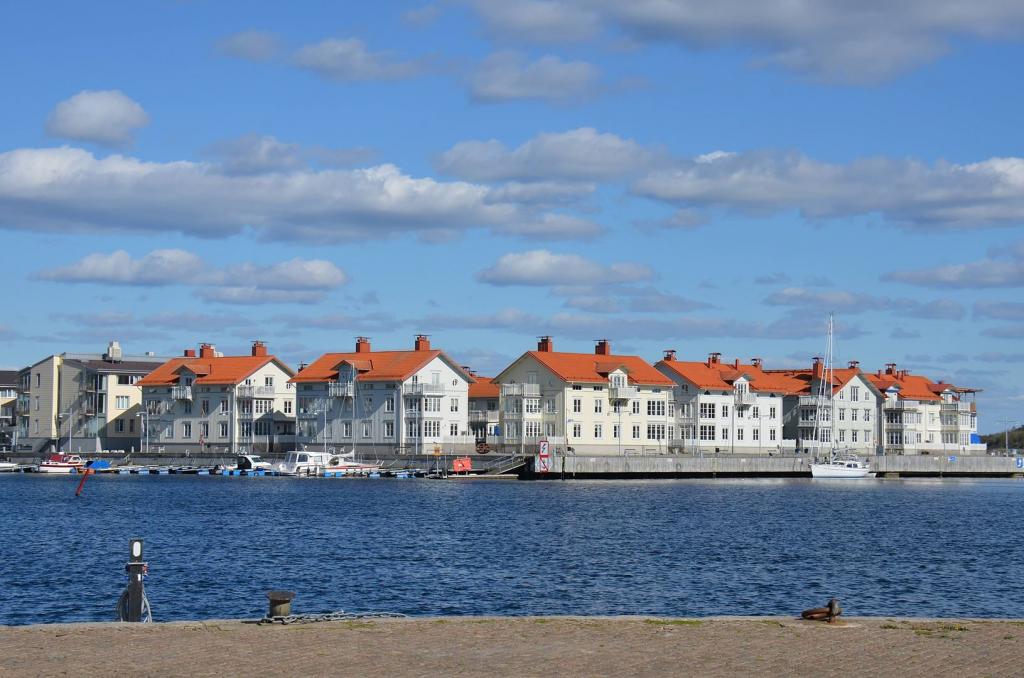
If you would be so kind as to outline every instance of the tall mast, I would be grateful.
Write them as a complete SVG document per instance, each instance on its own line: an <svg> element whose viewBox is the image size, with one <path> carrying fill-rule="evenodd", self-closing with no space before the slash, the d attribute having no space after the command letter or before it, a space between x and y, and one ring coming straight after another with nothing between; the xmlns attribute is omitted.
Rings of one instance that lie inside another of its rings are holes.
<svg viewBox="0 0 1024 678"><path fill-rule="evenodd" d="M819 451L823 446L823 432L825 428L822 424L824 414L827 408L828 416L829 444L832 445L834 440L834 403L832 397L833 367L833 315L829 313L827 327L827 340L822 375L817 384L814 415L813 441Z"/></svg>

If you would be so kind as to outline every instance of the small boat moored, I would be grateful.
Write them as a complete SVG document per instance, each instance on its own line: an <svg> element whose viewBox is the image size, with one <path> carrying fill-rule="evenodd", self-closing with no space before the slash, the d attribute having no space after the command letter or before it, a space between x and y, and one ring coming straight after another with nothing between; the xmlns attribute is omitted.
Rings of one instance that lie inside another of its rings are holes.
<svg viewBox="0 0 1024 678"><path fill-rule="evenodd" d="M67 474L80 472L85 466L85 461L81 456L73 454L52 454L36 467L37 472L43 473L62 474Z"/></svg>
<svg viewBox="0 0 1024 678"><path fill-rule="evenodd" d="M811 473L813 478L832 478L841 479L872 478L876 475L871 472L869 464L854 457L847 458L833 458L826 462L811 464Z"/></svg>

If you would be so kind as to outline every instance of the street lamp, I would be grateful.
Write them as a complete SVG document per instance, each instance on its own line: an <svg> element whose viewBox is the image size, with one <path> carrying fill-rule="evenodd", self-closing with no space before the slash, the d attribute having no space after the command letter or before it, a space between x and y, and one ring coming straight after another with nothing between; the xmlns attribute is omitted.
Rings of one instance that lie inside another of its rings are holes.
<svg viewBox="0 0 1024 678"><path fill-rule="evenodd" d="M145 439L145 453L148 458L150 453L149 418L149 412L143 409L140 409L135 416L140 419L140 422L143 428Z"/></svg>

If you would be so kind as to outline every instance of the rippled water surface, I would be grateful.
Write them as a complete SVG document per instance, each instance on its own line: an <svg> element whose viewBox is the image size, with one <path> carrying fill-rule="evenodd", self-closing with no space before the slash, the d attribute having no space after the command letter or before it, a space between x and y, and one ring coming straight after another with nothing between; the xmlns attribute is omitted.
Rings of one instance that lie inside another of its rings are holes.
<svg viewBox="0 0 1024 678"><path fill-rule="evenodd" d="M0 475L1 624L108 620L125 581L123 569L130 537L144 537L150 570L146 588L156 620L262 616L266 608L265 590L282 587L298 591L295 612L383 610L423 615L630 614L675 615L792 614L837 595L850 615L1019 616L1024 599L1024 483L1010 480L861 481L753 480L606 482L472 482L409 480L328 480L177 476L90 477L82 497L73 497L77 478Z"/></svg>

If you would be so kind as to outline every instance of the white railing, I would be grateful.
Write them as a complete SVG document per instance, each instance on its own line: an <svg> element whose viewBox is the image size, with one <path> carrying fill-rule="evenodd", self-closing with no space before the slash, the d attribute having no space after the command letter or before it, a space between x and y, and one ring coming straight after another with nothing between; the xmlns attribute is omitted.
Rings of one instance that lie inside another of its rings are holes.
<svg viewBox="0 0 1024 678"><path fill-rule="evenodd" d="M799 396L798 400L798 404L802 406L817 406L819 402L819 396L815 395L806 395L804 396Z"/></svg>
<svg viewBox="0 0 1024 678"><path fill-rule="evenodd" d="M171 395L174 400L192 400L192 386L173 386L171 390Z"/></svg>
<svg viewBox="0 0 1024 678"><path fill-rule="evenodd" d="M349 381L345 382L333 382L328 384L328 395L333 398L350 397L354 397L354 392L355 388L353 382Z"/></svg>
<svg viewBox="0 0 1024 678"><path fill-rule="evenodd" d="M748 392L739 391L735 393L735 404L739 406L751 406L756 404L757 399L755 394Z"/></svg>
<svg viewBox="0 0 1024 678"><path fill-rule="evenodd" d="M919 403L916 401L898 400L892 401L886 400L884 403L883 408L887 410L915 410L919 408Z"/></svg>
<svg viewBox="0 0 1024 678"><path fill-rule="evenodd" d="M941 404L941 410L946 411L969 412L973 411L972 407L973 403L967 402L945 402Z"/></svg>
<svg viewBox="0 0 1024 678"><path fill-rule="evenodd" d="M609 390L609 398L612 400L631 400L639 397L639 388L634 386L612 386Z"/></svg>
<svg viewBox="0 0 1024 678"><path fill-rule="evenodd" d="M499 417L499 410L469 410L468 415L470 422L479 422L498 421Z"/></svg>
<svg viewBox="0 0 1024 678"><path fill-rule="evenodd" d="M276 392L274 386L239 385L236 390L237 398L271 397L275 396Z"/></svg>
<svg viewBox="0 0 1024 678"><path fill-rule="evenodd" d="M444 395L446 387L442 384L428 383L408 383L402 385L402 394L412 396L440 395Z"/></svg>
<svg viewBox="0 0 1024 678"><path fill-rule="evenodd" d="M509 397L540 397L540 389L539 384L527 384L514 383L510 384L501 384L501 395Z"/></svg>

